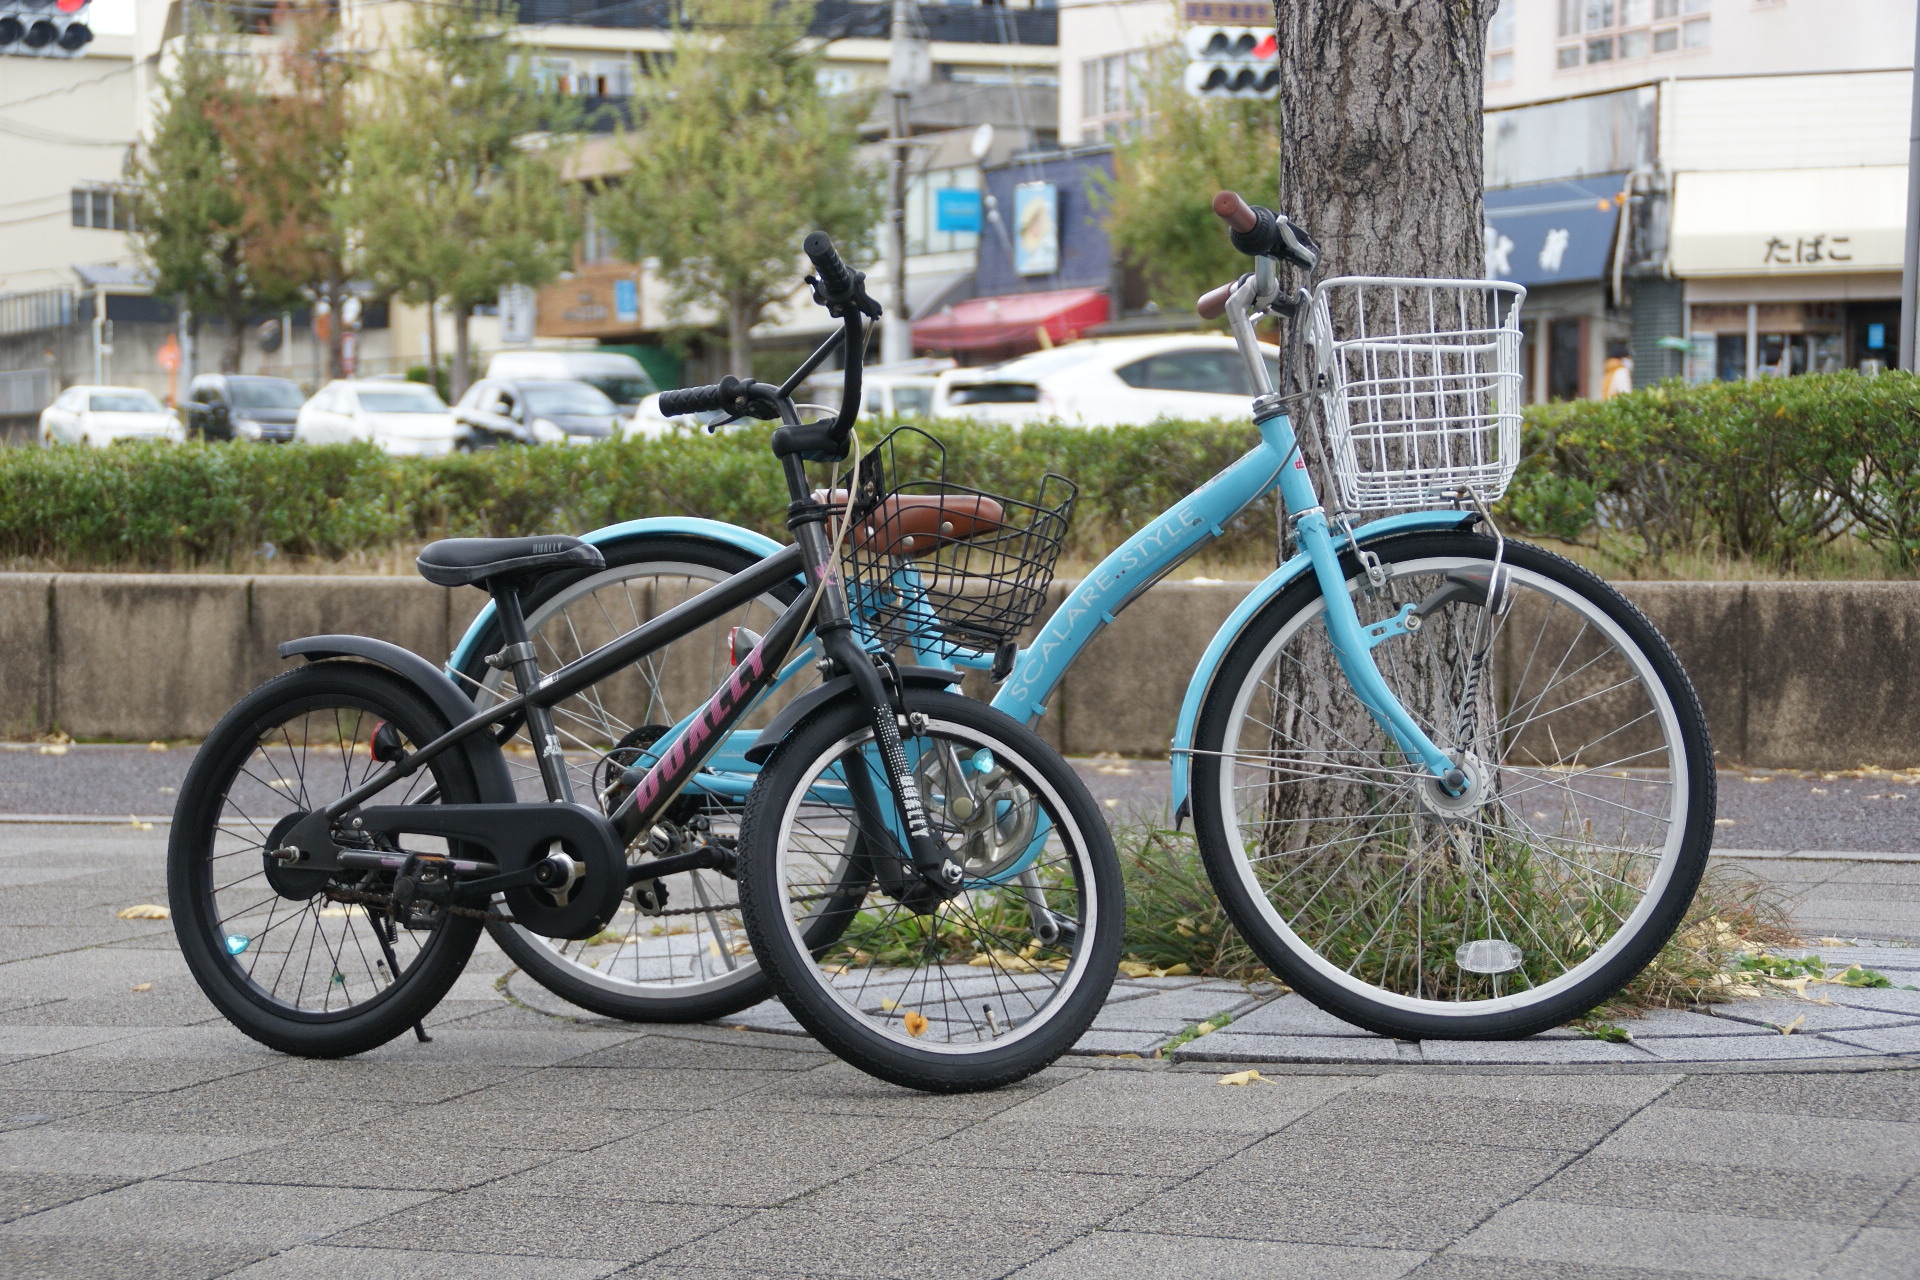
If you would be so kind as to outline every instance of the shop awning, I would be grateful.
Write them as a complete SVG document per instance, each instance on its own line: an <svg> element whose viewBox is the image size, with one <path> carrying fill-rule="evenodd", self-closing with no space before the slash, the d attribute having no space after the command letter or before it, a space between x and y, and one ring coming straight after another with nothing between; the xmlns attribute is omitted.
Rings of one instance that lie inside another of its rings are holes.
<svg viewBox="0 0 1920 1280"><path fill-rule="evenodd" d="M1486 276L1532 287L1550 284L1599 281L1605 277L1617 235L1626 174L1615 173L1486 191Z"/></svg>
<svg viewBox="0 0 1920 1280"><path fill-rule="evenodd" d="M1674 274L1682 277L1795 275L1901 271L1908 181L1905 166L1859 166L1844 168L1762 171L1684 172L1676 175L1670 254Z"/></svg>
<svg viewBox="0 0 1920 1280"><path fill-rule="evenodd" d="M1109 314L1108 296L1103 290L1084 288L964 300L912 325L912 342L916 349L959 351L1039 347L1043 328L1052 344L1074 341L1085 329L1105 321Z"/></svg>

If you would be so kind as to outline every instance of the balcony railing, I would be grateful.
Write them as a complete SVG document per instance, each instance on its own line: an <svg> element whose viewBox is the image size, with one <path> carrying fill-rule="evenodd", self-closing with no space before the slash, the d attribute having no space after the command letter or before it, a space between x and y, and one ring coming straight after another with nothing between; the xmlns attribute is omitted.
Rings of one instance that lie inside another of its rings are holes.
<svg viewBox="0 0 1920 1280"><path fill-rule="evenodd" d="M923 4L918 7L919 24L927 38L943 42L1053 46L1058 44L1058 14L1052 9L1008 9L970 5ZM522 0L517 13L523 25L570 25L624 29L667 29L682 24L698 27L700 6L690 0ZM820 0L809 28L812 34L829 38L886 38L890 31L891 6L881 0Z"/></svg>

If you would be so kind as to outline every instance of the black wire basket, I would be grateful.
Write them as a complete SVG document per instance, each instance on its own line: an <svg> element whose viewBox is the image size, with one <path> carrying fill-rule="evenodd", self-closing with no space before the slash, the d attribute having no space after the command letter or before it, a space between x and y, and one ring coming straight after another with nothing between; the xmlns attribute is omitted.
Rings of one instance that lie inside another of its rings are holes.
<svg viewBox="0 0 1920 1280"><path fill-rule="evenodd" d="M1045 475L1032 502L1015 499L948 481L944 446L921 429L898 427L859 459L857 468L842 475L830 499L838 507L848 502L848 485L854 486L852 522L841 544L851 603L866 625L894 646L931 627L952 645L990 651L1013 639L1038 616L1064 544L1078 487L1055 473Z"/></svg>

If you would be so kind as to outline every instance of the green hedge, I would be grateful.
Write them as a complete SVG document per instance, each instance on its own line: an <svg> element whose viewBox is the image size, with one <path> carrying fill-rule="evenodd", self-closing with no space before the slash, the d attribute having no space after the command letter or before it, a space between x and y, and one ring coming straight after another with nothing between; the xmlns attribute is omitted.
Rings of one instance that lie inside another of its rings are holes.
<svg viewBox="0 0 1920 1280"><path fill-rule="evenodd" d="M1526 419L1524 461L1504 506L1510 519L1523 530L1571 539L1621 537L1651 560L1689 553L1745 559L1787 570L1803 564L1828 544L1854 538L1882 554L1890 566L1908 570L1920 562L1920 377L1897 371L1871 377L1842 373L1688 387L1674 382L1606 401L1581 401L1538 407Z"/></svg>
<svg viewBox="0 0 1920 1280"><path fill-rule="evenodd" d="M332 559L450 536L508 536L589 529L642 516L685 514L733 522L784 538L785 489L763 427L736 427L712 436L692 433L583 448L512 449L434 459L393 459L370 447L302 447L250 444L129 445L99 450L0 450L0 556L75 566L172 568L243 563L265 542L286 554ZM1018 497L1031 495L1049 470L1072 478L1081 489L1069 555L1095 557L1250 447L1255 438L1246 425L1171 423L1125 429L1007 428L945 422L935 429L947 448L949 479ZM1266 555L1274 537L1271 510L1249 510L1228 532L1228 552ZM910 466L924 466L924 450L902 450Z"/></svg>

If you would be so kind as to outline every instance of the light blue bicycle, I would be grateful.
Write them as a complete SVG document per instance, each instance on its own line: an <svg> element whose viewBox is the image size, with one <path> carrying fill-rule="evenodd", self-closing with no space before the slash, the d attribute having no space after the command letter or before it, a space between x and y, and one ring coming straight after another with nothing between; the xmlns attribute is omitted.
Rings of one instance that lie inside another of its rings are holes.
<svg viewBox="0 0 1920 1280"><path fill-rule="evenodd" d="M1214 636L1188 683L1172 739L1174 811L1192 820L1207 870L1234 923L1266 965L1315 1003L1369 1030L1411 1038L1508 1038L1556 1026L1612 996L1655 956L1682 920L1705 865L1715 816L1712 753L1696 694L1663 638L1617 590L1568 560L1501 535L1489 513L1518 460L1520 287L1489 282L1342 278L1285 296L1281 265L1314 271L1318 249L1283 217L1223 192L1214 205L1255 270L1201 300L1201 313L1227 316L1255 386L1253 448L1094 567L1023 649L1006 632L1032 615L992 593L1045 591L1072 486L1018 504L946 485L934 451L896 433L841 478L847 575L871 647L903 681L944 686L977 669L1000 681L993 706L1036 723L1073 660L1123 608L1219 535L1233 517L1278 491L1297 552L1254 588ZM498 925L497 937L528 973L576 1004L635 1021L722 1017L765 997L732 880L708 869L643 886L602 936L565 943ZM941 948L938 913L904 932L892 913L854 910L836 944L809 955L802 940L850 854L845 789L827 754L777 788L787 812L755 811L740 864L768 868L794 928L771 928L757 887L755 942L791 947L778 969L812 975L820 1000L864 971L924 962ZM768 538L715 522L665 517L589 533L608 565L526 601L534 641L556 665L781 549ZM720 674L798 591L799 582L740 603L734 616L553 710L579 788L617 797L667 751ZM928 808L967 838L969 882L1000 887L997 911L1024 892L1034 907L1016 926L1040 946L1059 940L1031 859L1047 837L1012 784L930 756L914 766ZM819 703L811 649L792 657L778 685L635 856L733 837L768 750ZM500 645L492 617L481 614L448 663L484 700L511 692L511 679L483 662ZM1294 417L1318 407L1334 510L1322 504ZM1267 313L1292 322L1278 389L1253 329ZM887 535L904 502L934 514L914 538ZM931 460L925 482L901 478L902 456ZM1354 514L1400 511L1355 525Z"/></svg>

